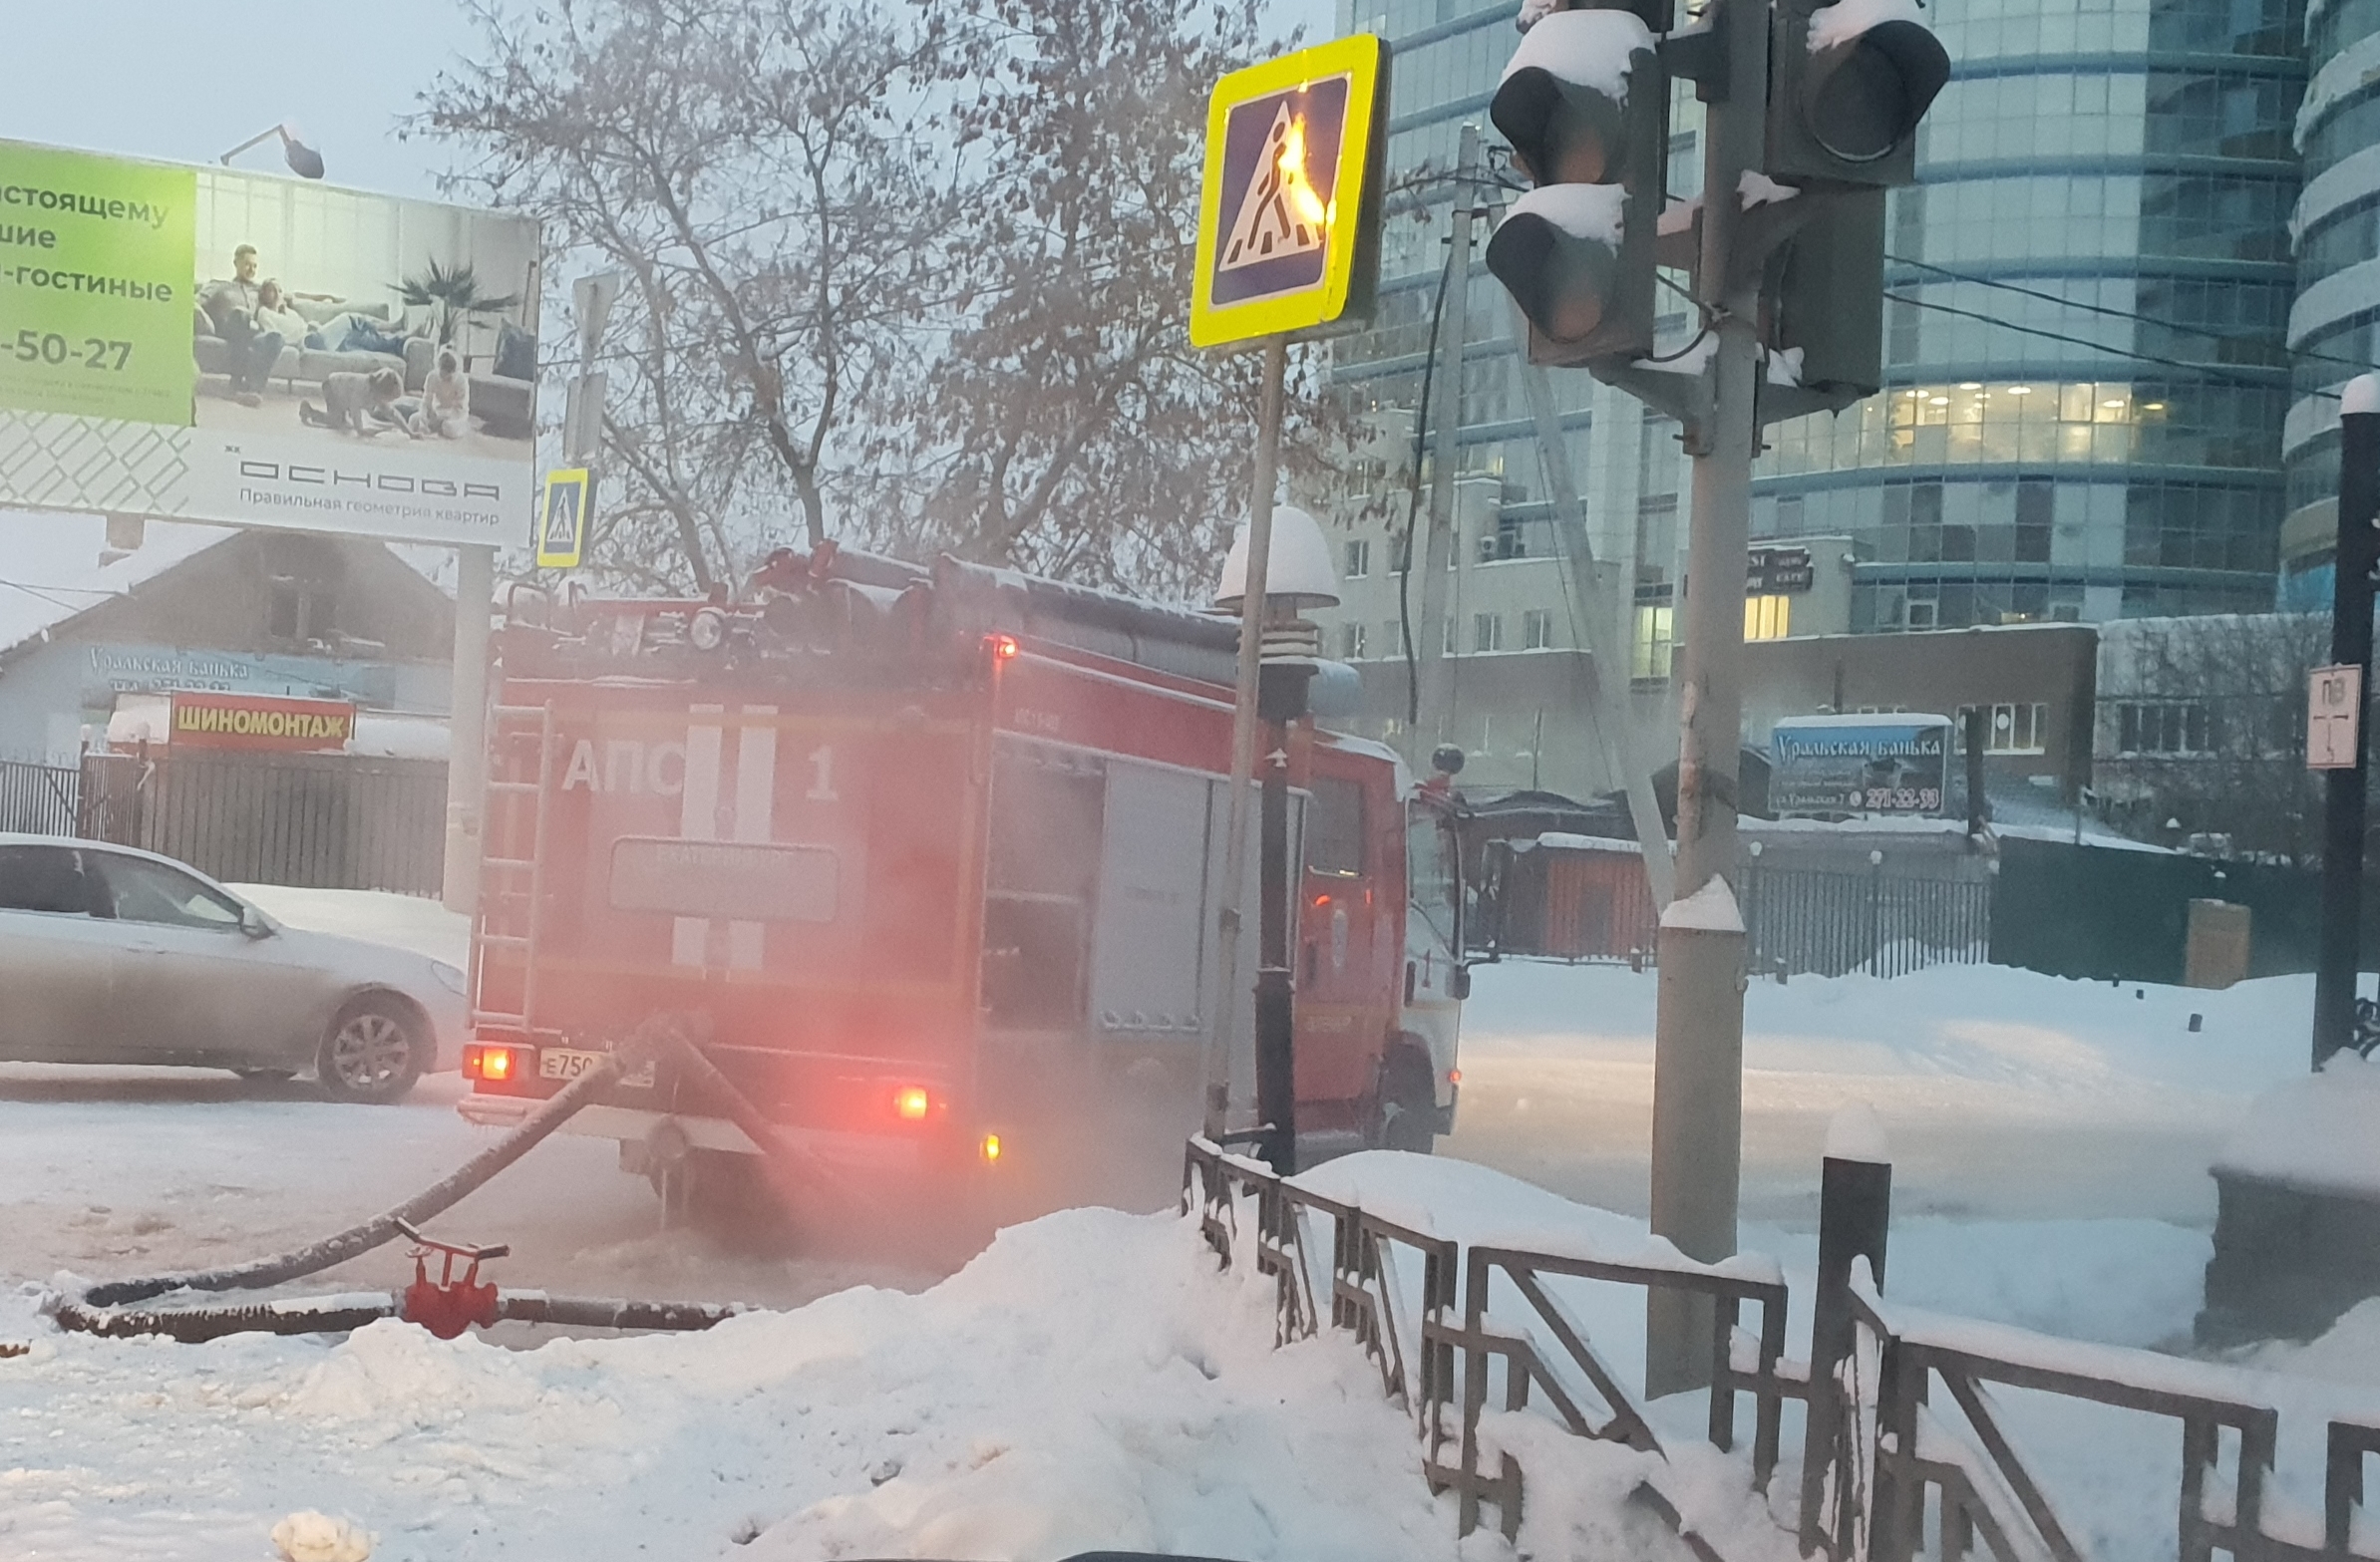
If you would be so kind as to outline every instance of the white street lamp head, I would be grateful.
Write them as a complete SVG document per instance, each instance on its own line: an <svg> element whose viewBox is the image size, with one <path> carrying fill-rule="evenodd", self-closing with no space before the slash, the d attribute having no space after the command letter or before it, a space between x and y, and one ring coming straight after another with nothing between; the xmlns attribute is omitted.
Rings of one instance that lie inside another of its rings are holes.
<svg viewBox="0 0 2380 1562"><path fill-rule="evenodd" d="M1267 603L1295 610L1338 604L1337 580L1328 542L1320 524L1309 512L1294 506L1276 505L1272 513L1265 586ZM1248 527L1243 523L1236 531L1216 589L1214 606L1228 610L1238 610L1244 598L1248 556Z"/></svg>

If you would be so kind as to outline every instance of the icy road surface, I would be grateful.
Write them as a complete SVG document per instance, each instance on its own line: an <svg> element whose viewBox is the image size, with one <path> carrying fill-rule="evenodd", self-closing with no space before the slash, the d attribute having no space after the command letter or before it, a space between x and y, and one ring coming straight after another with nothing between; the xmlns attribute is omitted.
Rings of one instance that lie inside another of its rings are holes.
<svg viewBox="0 0 2380 1562"><path fill-rule="evenodd" d="M1939 966L1887 981L1859 976L1752 982L1746 993L1743 1206L1746 1219L1800 1225L1815 1221L1819 1159L1828 1120L1845 1103L1870 1103L1883 1123L1895 1161L1895 1212L1972 1220L2138 1217L2211 1227L2215 1195L2206 1167L2257 1093L2307 1072L2312 977L2263 978L2222 992L2069 981L1996 966ZM1606 1209L1646 1210L1656 976L1617 968L1516 963L1478 969L1465 1017L1459 1129L1442 1147Z"/></svg>
<svg viewBox="0 0 2380 1562"><path fill-rule="evenodd" d="M2146 1344L2187 1326L2213 1206L2207 1162L2258 1090L2303 1073L2310 978L2263 980L2220 993L2072 982L1982 966L1940 967L1888 982L1860 977L1753 983L1747 994L1745 1236L1792 1262L1809 1239L1824 1124L1847 1101L1871 1103L1890 1137L1905 1244L1996 1255L1955 1271L2000 1299L1995 1316L2039 1326L2070 1280L2024 1255L2043 1252L2154 1254L2131 1316L2090 1324L2092 1337ZM316 1237L381 1209L441 1176L491 1137L454 1114L460 1080L437 1076L397 1108L328 1104L300 1086L261 1088L202 1072L0 1067L0 1278L110 1277L240 1259ZM1600 1207L1641 1214L1647 1201L1654 975L1521 963L1480 969L1467 1015L1460 1130L1441 1147ZM914 1289L941 1271L928 1263L854 1251L757 1255L697 1232L662 1232L650 1189L618 1171L610 1143L559 1134L439 1220L441 1232L515 1245L500 1272L507 1284L570 1292L796 1304L858 1280ZM287 921L462 960L467 924L430 901L388 894L265 888L246 891ZM401 1246L392 1246L322 1277L322 1286L381 1287L407 1277Z"/></svg>

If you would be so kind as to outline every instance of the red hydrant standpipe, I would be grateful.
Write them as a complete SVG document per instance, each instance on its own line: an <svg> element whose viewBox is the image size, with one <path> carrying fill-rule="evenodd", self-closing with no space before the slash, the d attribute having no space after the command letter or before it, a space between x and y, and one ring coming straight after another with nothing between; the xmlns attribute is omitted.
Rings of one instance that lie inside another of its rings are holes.
<svg viewBox="0 0 2380 1562"><path fill-rule="evenodd" d="M672 1016L657 1016L642 1025L614 1051L563 1088L500 1140L430 1188L374 1218L304 1247L226 1268L100 1283L56 1306L53 1315L61 1328L112 1338L158 1335L192 1344L240 1332L291 1334L349 1331L390 1316L415 1321L443 1339L504 1320L622 1330L701 1330L747 1309L744 1305L559 1297L533 1290L506 1292L478 1278L481 1262L508 1254L509 1246L481 1247L445 1242L423 1235L418 1224L450 1208L546 1137L649 1047L667 1046L763 1150L782 1197L795 1169L823 1176L827 1169L788 1145L751 1100L718 1071ZM404 1294L366 1292L230 1306L126 1310L121 1305L183 1290L261 1289L313 1274L383 1245L400 1234L415 1241L416 1277ZM430 1252L442 1254L442 1276L431 1281L425 1265ZM468 1262L460 1280L453 1273L458 1258Z"/></svg>

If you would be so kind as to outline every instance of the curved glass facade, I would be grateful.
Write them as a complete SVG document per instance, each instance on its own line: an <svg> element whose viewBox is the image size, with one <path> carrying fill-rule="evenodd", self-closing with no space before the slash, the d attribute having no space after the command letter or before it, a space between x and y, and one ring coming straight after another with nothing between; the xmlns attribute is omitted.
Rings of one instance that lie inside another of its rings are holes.
<svg viewBox="0 0 2380 1562"><path fill-rule="evenodd" d="M1892 192L1886 244L1885 393L1843 413L1776 425L1756 473L1755 537L1850 533L1861 546L1853 626L1874 630L2252 609L2269 606L2283 504L2280 451L2291 391L2282 346L2294 285L2287 224L2299 177L2290 136L2304 87L2299 0L1935 0L1931 18L1955 69L1920 133L1917 185Z"/></svg>
<svg viewBox="0 0 2380 1562"><path fill-rule="evenodd" d="M2306 17L2305 37L2312 76L2296 130L2306 182L2293 213L2299 288L2288 326L2289 346L2297 354L2286 440L2287 513L2281 536L2280 604L2301 611L2329 607L2338 465L2336 388L2364 366L2380 363L2380 0L2315 0Z"/></svg>

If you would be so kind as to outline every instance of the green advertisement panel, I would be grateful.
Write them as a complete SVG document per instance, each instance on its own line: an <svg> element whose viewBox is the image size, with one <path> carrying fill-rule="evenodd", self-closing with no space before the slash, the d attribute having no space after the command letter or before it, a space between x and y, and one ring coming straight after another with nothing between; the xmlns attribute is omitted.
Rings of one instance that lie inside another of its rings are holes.
<svg viewBox="0 0 2380 1562"><path fill-rule="evenodd" d="M260 169L160 164L0 140L0 508L139 516L470 544L517 540L534 516L542 244L536 221L521 214L393 197Z"/></svg>
<svg viewBox="0 0 2380 1562"><path fill-rule="evenodd" d="M64 150L0 142L0 406L31 412L187 427L193 422L190 353L196 223L196 175L193 169L122 160Z"/></svg>

